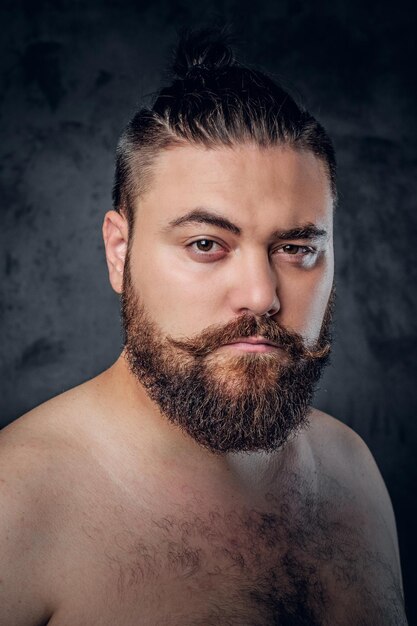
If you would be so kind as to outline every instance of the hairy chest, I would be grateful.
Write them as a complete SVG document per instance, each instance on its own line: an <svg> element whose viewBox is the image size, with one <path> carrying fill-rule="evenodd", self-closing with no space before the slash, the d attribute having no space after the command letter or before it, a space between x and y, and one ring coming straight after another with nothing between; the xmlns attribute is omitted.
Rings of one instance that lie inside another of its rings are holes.
<svg viewBox="0 0 417 626"><path fill-rule="evenodd" d="M342 496L319 498L293 485L278 496L267 492L256 505L222 506L193 500L160 508L157 515L152 508L142 511L140 519L134 518L119 505L111 522L92 518L82 526L83 546L65 577L67 584L61 608L50 621L51 626L67 623L109 624L186 626L237 625L258 626L275 625L290 626L340 624L394 624L398 591L389 566L375 546L371 545L361 525L361 516L353 515ZM353 612L357 613L356 622L352 621Z"/></svg>

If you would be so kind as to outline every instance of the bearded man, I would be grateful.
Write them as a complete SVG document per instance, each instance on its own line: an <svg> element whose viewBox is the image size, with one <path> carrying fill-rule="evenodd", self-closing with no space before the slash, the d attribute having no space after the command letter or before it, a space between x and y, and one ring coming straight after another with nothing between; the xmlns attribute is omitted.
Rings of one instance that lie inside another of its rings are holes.
<svg viewBox="0 0 417 626"><path fill-rule="evenodd" d="M111 286L121 297L125 349L116 363L101 375L35 409L4 430L1 441L2 501L1 506L0 623L9 626L164 626L313 626L406 625L395 522L390 500L376 464L362 440L341 422L309 406L330 350L330 329L334 297L332 221L336 195L334 151L324 128L270 78L237 62L224 34L204 31L182 37L175 56L173 82L161 90L151 108L139 110L125 131L118 147L113 210L106 213L103 230Z"/></svg>

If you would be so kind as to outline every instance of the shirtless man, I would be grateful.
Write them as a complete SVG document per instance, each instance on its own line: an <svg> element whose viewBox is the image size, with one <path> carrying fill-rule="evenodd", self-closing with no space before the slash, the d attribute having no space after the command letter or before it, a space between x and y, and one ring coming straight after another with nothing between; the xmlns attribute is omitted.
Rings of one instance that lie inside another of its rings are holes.
<svg viewBox="0 0 417 626"><path fill-rule="evenodd" d="M118 150L114 195L115 209L105 215L103 232L111 286L121 295L125 346L118 361L101 375L31 411L3 431L1 439L0 626L302 626L397 626L406 624L395 522L389 496L370 452L360 438L341 422L309 406L314 389L329 354L333 282L332 217L335 194L334 158L331 143L322 127L264 74L238 65L221 33L184 36L177 50L174 82L160 92L151 110L139 111L124 134Z"/></svg>

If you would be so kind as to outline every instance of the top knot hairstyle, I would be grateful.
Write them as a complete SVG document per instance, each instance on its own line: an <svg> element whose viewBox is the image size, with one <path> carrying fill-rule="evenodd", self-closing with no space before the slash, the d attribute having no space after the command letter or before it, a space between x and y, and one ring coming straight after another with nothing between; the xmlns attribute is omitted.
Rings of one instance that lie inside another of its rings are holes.
<svg viewBox="0 0 417 626"><path fill-rule="evenodd" d="M245 143L253 143L261 147L286 145L298 150L309 150L325 163L333 196L336 200L336 166L333 146L325 130L308 111L298 105L288 92L261 71L251 69L237 62L230 43L230 35L223 29L204 28L197 31L183 31L176 49L171 69L172 83L160 90L151 108L142 108L135 114L122 135L116 153L116 168L113 195L114 209L124 212L128 220L129 230L133 228L135 202L151 185L153 162L160 151L167 148L189 144L211 148L222 146L231 147Z"/></svg>

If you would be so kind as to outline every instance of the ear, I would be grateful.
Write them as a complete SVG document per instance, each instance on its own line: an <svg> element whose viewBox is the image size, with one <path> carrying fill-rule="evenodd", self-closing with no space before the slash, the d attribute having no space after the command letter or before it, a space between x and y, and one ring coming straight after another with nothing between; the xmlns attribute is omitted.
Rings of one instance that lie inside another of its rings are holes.
<svg viewBox="0 0 417 626"><path fill-rule="evenodd" d="M128 224L126 218L118 212L111 210L106 213L104 220L102 229L110 281L111 285L115 292L120 294L122 292L123 276L128 240Z"/></svg>

